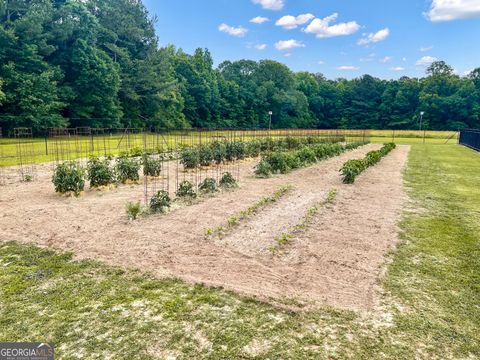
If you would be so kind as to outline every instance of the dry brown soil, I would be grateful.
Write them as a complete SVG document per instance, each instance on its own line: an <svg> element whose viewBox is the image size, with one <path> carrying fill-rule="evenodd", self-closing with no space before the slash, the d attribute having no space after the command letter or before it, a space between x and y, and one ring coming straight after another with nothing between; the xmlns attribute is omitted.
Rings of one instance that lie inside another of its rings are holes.
<svg viewBox="0 0 480 360"><path fill-rule="evenodd" d="M338 170L346 160L363 156L369 151L380 147L372 144L286 175L279 175L266 180L253 178L254 160L240 164L240 187L233 191L223 193L190 206L176 206L169 214L150 216L131 223L126 219L125 206L127 202L141 200L143 196L143 185L124 185L110 191L88 191L80 198L60 197L52 190L50 165L39 166L37 182L31 183L10 182L7 186L0 187L0 241L12 240L71 251L80 259L91 258L113 265L144 270L159 277L172 276L193 282L222 287L269 302L311 308L327 304L350 309L367 310L375 305L378 280L385 254L397 241L397 225L402 207L406 198L403 190L402 173L410 147L400 146L379 163L360 176L354 185L343 185ZM243 222L224 238L205 239L205 230L225 224L227 219L254 204L263 197L288 184L294 185L294 190L250 219ZM309 226L294 236L281 252L274 256L270 249L276 244L275 238L291 231L300 223L309 209L322 202L332 188L339 192L333 204L321 206Z"/></svg>

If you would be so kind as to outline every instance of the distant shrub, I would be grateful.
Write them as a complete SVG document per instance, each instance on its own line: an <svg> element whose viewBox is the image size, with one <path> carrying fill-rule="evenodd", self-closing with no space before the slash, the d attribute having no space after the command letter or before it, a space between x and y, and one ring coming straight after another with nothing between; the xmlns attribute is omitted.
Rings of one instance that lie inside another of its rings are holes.
<svg viewBox="0 0 480 360"><path fill-rule="evenodd" d="M200 184L199 188L200 192L207 194L208 193L213 193L217 191L217 188L215 179L211 178L207 178Z"/></svg>
<svg viewBox="0 0 480 360"><path fill-rule="evenodd" d="M124 184L128 181L138 181L139 177L140 163L136 160L125 156L121 156L116 159L115 169L117 180L123 184Z"/></svg>
<svg viewBox="0 0 480 360"><path fill-rule="evenodd" d="M111 168L109 160L106 159L102 160L97 157L93 157L88 160L87 166L87 178L89 181L92 188L109 185L115 182L115 175L113 169Z"/></svg>
<svg viewBox="0 0 480 360"><path fill-rule="evenodd" d="M176 193L177 196L181 198L196 198L197 194L193 188L193 184L188 181L184 181L182 182L181 182L178 189Z"/></svg>
<svg viewBox="0 0 480 360"><path fill-rule="evenodd" d="M58 165L55 169L52 180L56 192L63 194L72 193L77 196L84 190L85 180L84 181L85 171L82 167L78 166L76 162L72 161L70 162L66 162Z"/></svg>
<svg viewBox="0 0 480 360"><path fill-rule="evenodd" d="M151 212L154 213L165 213L167 210L171 205L171 199L167 191L161 190L150 199L149 207Z"/></svg>

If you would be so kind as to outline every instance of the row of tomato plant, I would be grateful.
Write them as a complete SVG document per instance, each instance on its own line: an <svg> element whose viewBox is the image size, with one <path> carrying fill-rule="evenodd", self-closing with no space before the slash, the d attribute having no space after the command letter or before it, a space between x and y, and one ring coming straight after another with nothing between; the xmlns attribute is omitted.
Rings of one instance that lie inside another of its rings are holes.
<svg viewBox="0 0 480 360"><path fill-rule="evenodd" d="M84 189L86 180L90 182L90 187L95 188L121 183L124 184L129 181L136 182L139 180L139 172L142 165L145 176L160 176L162 165L161 159L154 158L145 154L140 158L136 158L122 155L115 159L115 161L111 158L102 159L98 157L91 157L87 163L86 167L82 167L74 161L69 161L58 165L54 172L52 180L56 192L61 193L72 193L78 196Z"/></svg>
<svg viewBox="0 0 480 360"><path fill-rule="evenodd" d="M337 144L313 144L303 145L300 149L287 151L278 150L267 153L255 168L255 173L257 177L265 178L278 173L284 174L296 169L307 166L331 157L336 156L348 150L351 150L366 144L365 142L358 142L345 145Z"/></svg>
<svg viewBox="0 0 480 360"><path fill-rule="evenodd" d="M232 142L224 141L216 141L189 148L183 149L180 155L180 161L186 169L193 169L199 167L205 167L226 162L257 157L266 152L298 149L306 145L310 145L322 143L336 143L345 141L345 138L341 136L332 138L323 138L311 136L306 138L292 137L287 137L282 139L266 138L258 140L246 141L236 141Z"/></svg>
<svg viewBox="0 0 480 360"><path fill-rule="evenodd" d="M377 164L380 160L394 149L396 148L395 143L387 143L379 150L372 151L368 153L363 159L357 159L349 160L344 164L340 170L343 177L343 182L347 184L351 184L355 182L356 177L368 168Z"/></svg>
<svg viewBox="0 0 480 360"><path fill-rule="evenodd" d="M225 172L217 184L216 180L212 178L205 178L200 184L197 193L192 183L188 181L181 182L175 194L177 199L172 199L167 191L163 190L158 191L150 200L147 209L142 209L141 203L127 203L127 215L131 220L135 220L141 212L147 214L166 213L171 206L172 202L176 200L191 202L201 196L211 195L221 190L231 189L237 186L237 182L231 173Z"/></svg>

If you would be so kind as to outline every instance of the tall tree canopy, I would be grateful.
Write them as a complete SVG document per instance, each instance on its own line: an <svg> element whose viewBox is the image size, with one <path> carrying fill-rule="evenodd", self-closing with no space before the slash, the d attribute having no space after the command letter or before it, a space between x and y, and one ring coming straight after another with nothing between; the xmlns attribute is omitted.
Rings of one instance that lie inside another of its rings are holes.
<svg viewBox="0 0 480 360"><path fill-rule="evenodd" d="M457 75L449 65L442 61L431 63L424 78L402 78L398 80L383 80L367 75L352 80L342 79L330 80L319 74L291 71L287 66L272 60L253 61L249 60L225 61L215 68L212 55L208 49L198 49L191 55L173 46L159 47L154 27L155 23L140 0L0 0L0 125L6 133L19 126L32 127L38 133L45 132L48 127L74 126L108 127L133 127L150 129L199 127L206 128L266 128L269 123L269 111L273 112L272 125L278 128L386 128L411 129L419 126L418 118L421 111L425 112L424 120L430 129L456 129L464 127L480 127L480 67L463 77Z"/></svg>

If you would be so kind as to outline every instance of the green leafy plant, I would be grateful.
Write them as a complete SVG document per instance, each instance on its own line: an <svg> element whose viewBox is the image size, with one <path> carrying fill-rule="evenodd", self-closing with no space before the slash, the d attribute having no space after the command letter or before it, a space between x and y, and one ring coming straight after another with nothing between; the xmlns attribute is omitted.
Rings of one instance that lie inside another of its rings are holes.
<svg viewBox="0 0 480 360"><path fill-rule="evenodd" d="M85 182L84 178L85 174L85 170L81 167L74 161L70 161L58 165L55 170L53 176L52 181L54 185L56 192L63 194L72 193L77 197L84 189Z"/></svg>
<svg viewBox="0 0 480 360"><path fill-rule="evenodd" d="M156 159L152 157L145 154L143 157L143 172L145 176L159 177L161 173L162 167L162 160L160 159Z"/></svg>
<svg viewBox="0 0 480 360"><path fill-rule="evenodd" d="M289 168L285 154L285 153L277 151L269 154L264 158L266 162L268 162L271 167L273 173L287 173L289 169Z"/></svg>
<svg viewBox="0 0 480 360"><path fill-rule="evenodd" d="M340 171L341 171L343 178L344 176L343 182L347 184L351 184L354 183L355 179L365 168L365 164L363 160L351 159L353 160L348 160L342 167Z"/></svg>
<svg viewBox="0 0 480 360"><path fill-rule="evenodd" d="M162 190L157 192L150 200L149 207L151 212L154 213L165 213L167 210L171 205L171 199L167 191Z"/></svg>
<svg viewBox="0 0 480 360"><path fill-rule="evenodd" d="M198 154L199 162L201 166L210 166L214 160L214 154L210 146L206 145L203 145L198 148Z"/></svg>
<svg viewBox="0 0 480 360"><path fill-rule="evenodd" d="M312 148L311 148L307 146L304 147L298 151L296 155L301 164L302 164L306 165L315 163L317 160L315 152Z"/></svg>
<svg viewBox="0 0 480 360"><path fill-rule="evenodd" d="M140 202L134 202L136 203L130 202L128 202L126 206L126 210L129 220L136 220L142 211L142 207Z"/></svg>
<svg viewBox="0 0 480 360"><path fill-rule="evenodd" d="M255 170L255 175L260 178L267 178L271 175L273 171L271 165L264 159L263 159L256 165Z"/></svg>
<svg viewBox="0 0 480 360"><path fill-rule="evenodd" d="M200 160L199 155L197 150L192 148L187 148L181 151L181 162L185 168L186 169L193 169L199 166L200 162Z"/></svg>
<svg viewBox="0 0 480 360"><path fill-rule="evenodd" d="M109 160L106 159L102 160L97 157L93 157L88 160L87 166L87 178L89 181L92 188L103 186L107 186L115 182L115 175L113 169L111 168Z"/></svg>
<svg viewBox="0 0 480 360"><path fill-rule="evenodd" d="M123 156L119 156L116 161L115 170L118 181L124 184L128 181L133 181L135 182L139 180L139 176L140 164L137 160Z"/></svg>
<svg viewBox="0 0 480 360"><path fill-rule="evenodd" d="M208 193L215 193L217 190L216 182L215 179L211 178L207 178L200 184L199 188L200 192L207 194Z"/></svg>
<svg viewBox="0 0 480 360"><path fill-rule="evenodd" d="M237 186L237 182L233 176L230 172L227 172L223 174L221 179L220 182L220 187L228 189L229 188L233 188Z"/></svg>
<svg viewBox="0 0 480 360"><path fill-rule="evenodd" d="M213 155L213 159L217 164L221 164L226 158L226 146L225 142L222 142L216 141L210 144L210 145Z"/></svg>
<svg viewBox="0 0 480 360"><path fill-rule="evenodd" d="M342 174L344 183L350 184L354 183L356 177L366 169L369 167L374 165L379 162L381 158L385 156L397 146L393 143L388 143L383 146L380 150L376 151L372 151L368 153L363 159L350 160L345 163L340 170Z"/></svg>
<svg viewBox="0 0 480 360"><path fill-rule="evenodd" d="M134 147L129 150L129 155L132 157L139 157L143 155L143 151L142 148L138 147Z"/></svg>
<svg viewBox="0 0 480 360"><path fill-rule="evenodd" d="M197 195L193 188L193 184L188 181L184 181L180 183L178 190L177 189L176 195L181 198L188 198L192 199L197 197Z"/></svg>

